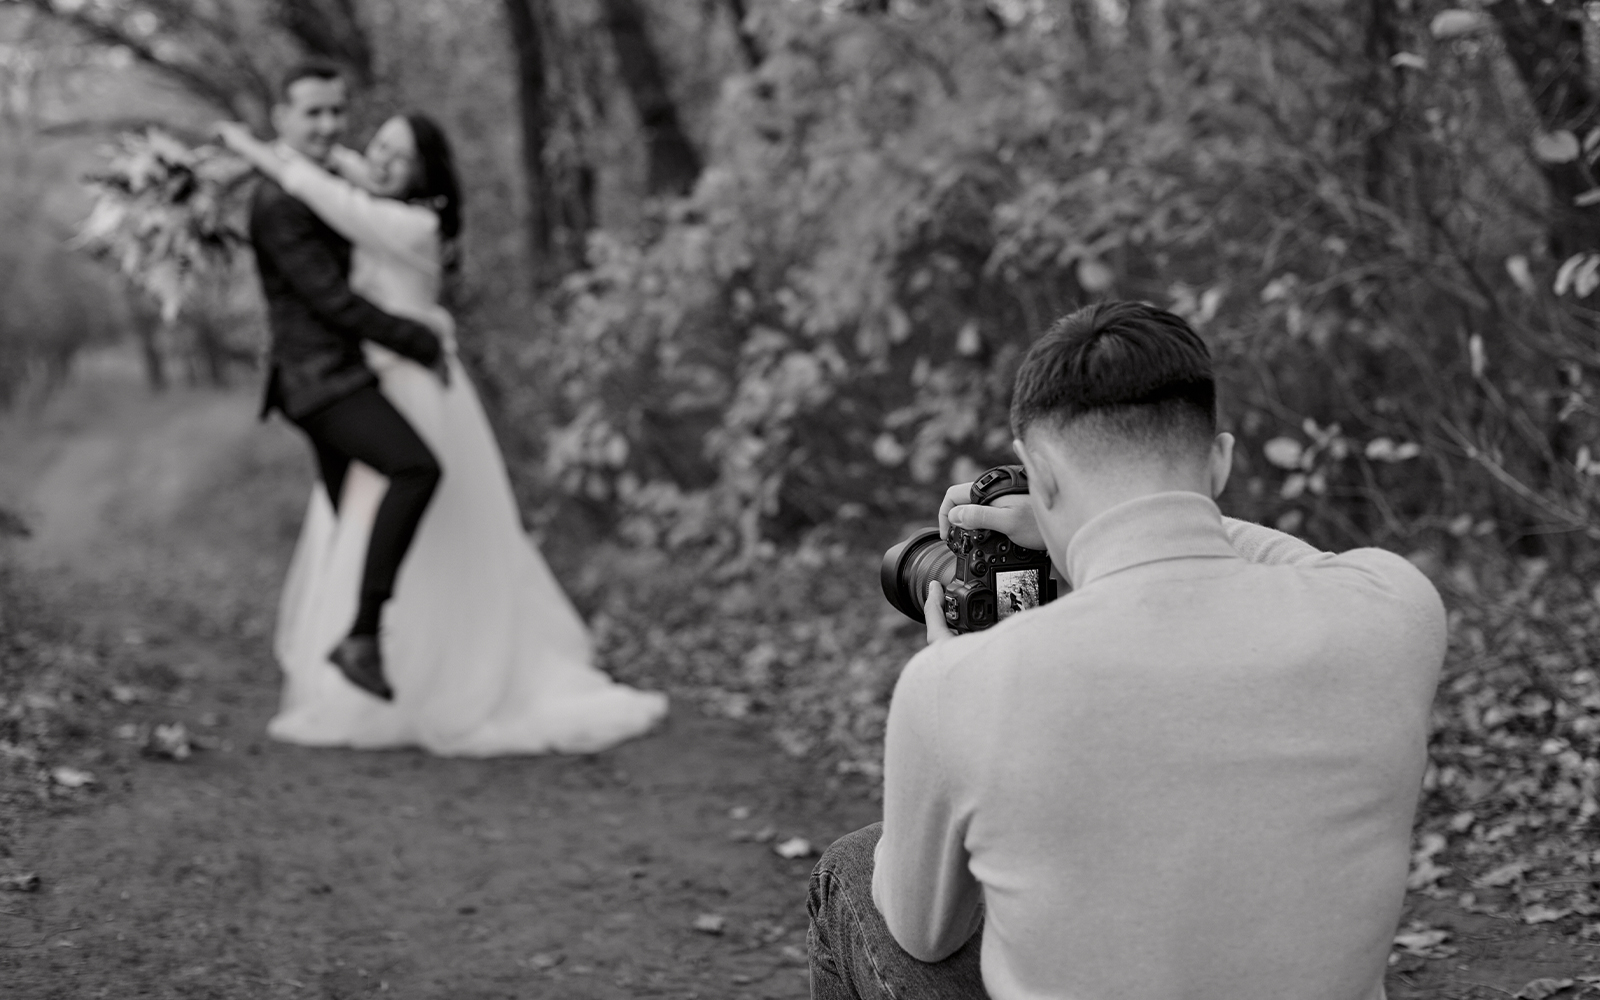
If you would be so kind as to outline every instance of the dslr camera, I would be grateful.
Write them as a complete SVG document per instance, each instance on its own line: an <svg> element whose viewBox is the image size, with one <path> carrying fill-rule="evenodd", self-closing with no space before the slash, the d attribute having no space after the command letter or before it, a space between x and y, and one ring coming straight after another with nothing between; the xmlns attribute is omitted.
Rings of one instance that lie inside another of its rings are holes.
<svg viewBox="0 0 1600 1000"><path fill-rule="evenodd" d="M966 529L950 526L948 540L942 540L938 528L924 528L888 550L881 565L881 584L890 604L916 622L925 622L923 609L931 581L939 581L944 589L944 619L953 632L964 633L985 629L1017 613L1056 599L1057 589L1047 552L1019 546L1004 534L988 529ZM1006 465L987 470L971 486L971 503L986 505L1003 496L1028 493L1027 475L1021 465Z"/></svg>

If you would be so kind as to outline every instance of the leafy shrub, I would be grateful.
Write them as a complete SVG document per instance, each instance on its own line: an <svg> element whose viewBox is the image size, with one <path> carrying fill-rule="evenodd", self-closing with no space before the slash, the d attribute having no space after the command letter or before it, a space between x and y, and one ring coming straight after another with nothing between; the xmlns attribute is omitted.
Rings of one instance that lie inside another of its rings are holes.
<svg viewBox="0 0 1600 1000"><path fill-rule="evenodd" d="M1358 19L1316 21L1305 6L1238 2L1186 7L1170 52L1119 49L1117 73L1076 51L1065 27L1028 23L999 37L973 19L930 16L915 26L794 5L769 11L772 56L724 90L711 165L693 196L668 207L642 243L599 234L589 268L567 282L553 341L536 355L562 396L548 464L566 494L651 545L717 541L751 552L837 520L919 518L942 485L1008 455L1004 413L1015 363L1029 341L1062 310L1104 296L1150 299L1186 315L1210 337L1226 388L1226 419L1242 439L1233 508L1334 546L1365 542L1452 552L1489 540L1572 560L1592 551L1594 490L1587 313L1547 291L1559 263L1542 251L1538 198L1507 196L1540 184L1516 145L1523 107L1495 46L1478 37L1434 42L1420 7L1399 33L1410 59L1377 68L1340 55L1363 47Z"/></svg>

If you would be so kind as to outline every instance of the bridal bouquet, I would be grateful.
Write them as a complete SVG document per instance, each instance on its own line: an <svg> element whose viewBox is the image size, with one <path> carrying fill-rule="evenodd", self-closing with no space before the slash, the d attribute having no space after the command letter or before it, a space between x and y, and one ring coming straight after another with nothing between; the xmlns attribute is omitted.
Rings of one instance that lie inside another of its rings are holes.
<svg viewBox="0 0 1600 1000"><path fill-rule="evenodd" d="M225 281L236 249L247 240L242 222L244 180L252 174L249 165L218 145L190 146L166 132L155 128L121 136L105 170L86 179L96 194L93 208L72 244L109 260L129 279L159 302L164 321L174 320L204 280Z"/></svg>

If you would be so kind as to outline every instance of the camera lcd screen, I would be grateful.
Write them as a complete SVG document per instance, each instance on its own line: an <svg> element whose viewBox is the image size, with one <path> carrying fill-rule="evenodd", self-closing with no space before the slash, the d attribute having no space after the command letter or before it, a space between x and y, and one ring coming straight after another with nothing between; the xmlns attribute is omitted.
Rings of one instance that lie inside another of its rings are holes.
<svg viewBox="0 0 1600 1000"><path fill-rule="evenodd" d="M998 617L1003 620L1019 612L1039 606L1042 600L1043 584L1041 568L1024 570L1003 571L995 573L995 585L998 608Z"/></svg>

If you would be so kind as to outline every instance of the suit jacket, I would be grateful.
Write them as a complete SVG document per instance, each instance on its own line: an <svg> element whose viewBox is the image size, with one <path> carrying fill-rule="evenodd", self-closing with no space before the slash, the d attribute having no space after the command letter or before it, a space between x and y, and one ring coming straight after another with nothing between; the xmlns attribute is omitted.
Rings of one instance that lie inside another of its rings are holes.
<svg viewBox="0 0 1600 1000"><path fill-rule="evenodd" d="M350 244L307 207L270 179L263 179L252 197L249 228L267 308L271 341L267 379L260 415L264 420L275 408L297 421L378 380L365 361L360 341L371 340L426 365L434 364L442 350L438 337L424 325L386 313L349 289Z"/></svg>

